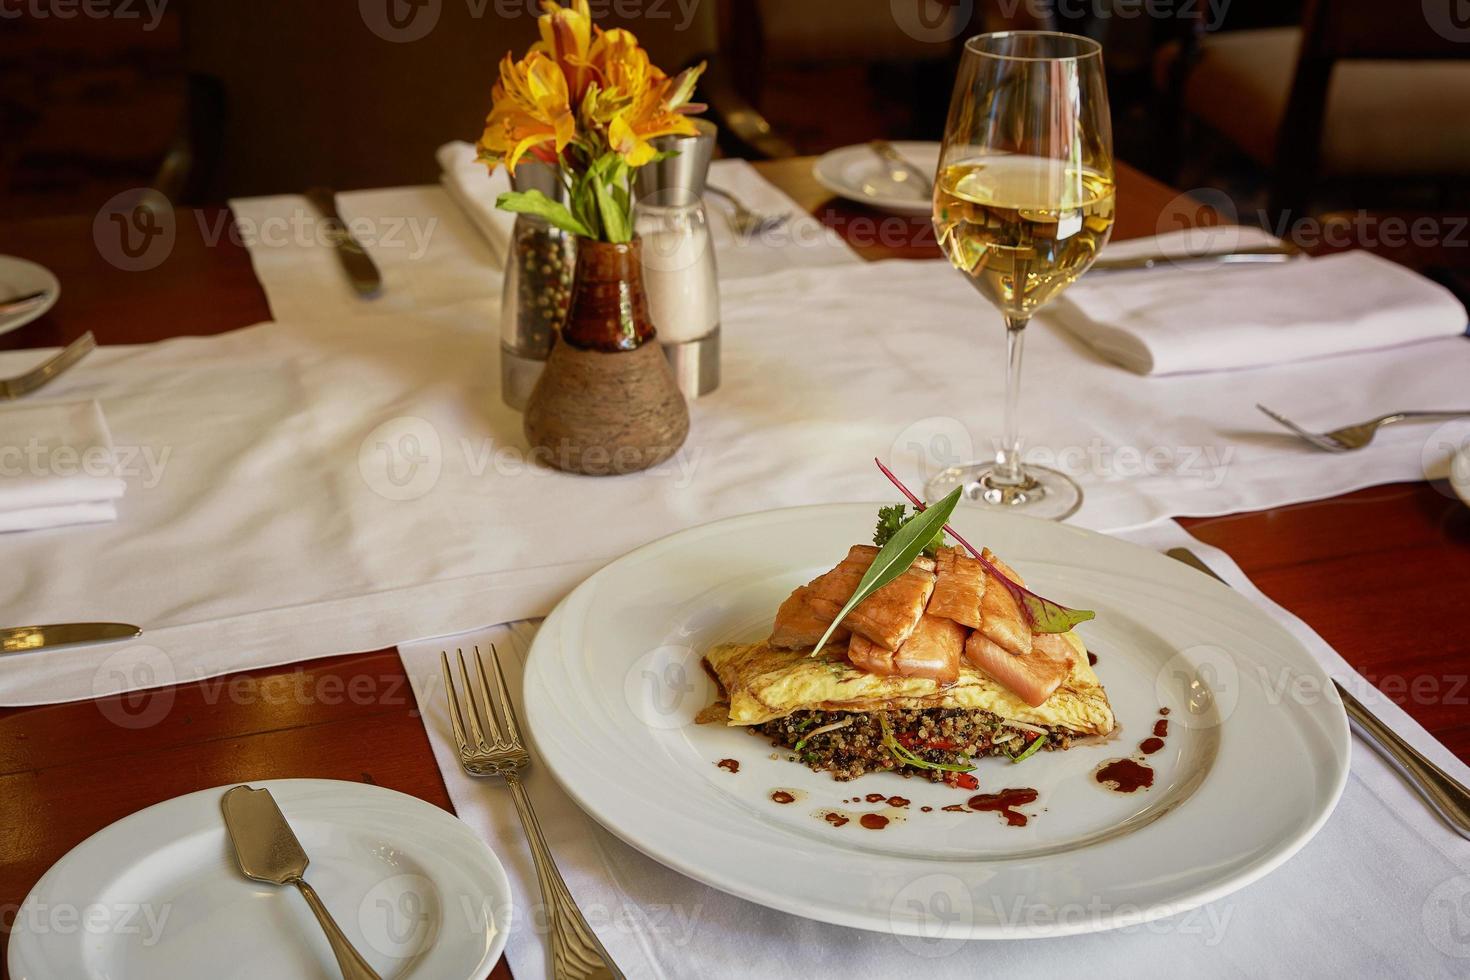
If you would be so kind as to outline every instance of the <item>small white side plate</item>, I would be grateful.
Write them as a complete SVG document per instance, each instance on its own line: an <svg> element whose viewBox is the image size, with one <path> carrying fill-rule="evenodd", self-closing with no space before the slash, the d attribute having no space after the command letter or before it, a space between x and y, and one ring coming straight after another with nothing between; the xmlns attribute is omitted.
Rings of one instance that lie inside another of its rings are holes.
<svg viewBox="0 0 1470 980"><path fill-rule="evenodd" d="M7 961L13 980L100 977L110 980L194 980L198 978L337 978L340 974L321 930L297 889L253 882L239 873L223 822L219 800L229 787L218 787L169 800L138 812L98 832L68 853L41 878L16 915ZM310 858L307 876L341 928L385 980L482 980L502 953L508 933L511 901L507 878L496 856L458 819L423 800L375 786L334 780L294 779L249 782L270 790Z"/></svg>
<svg viewBox="0 0 1470 980"><path fill-rule="evenodd" d="M49 297L34 306L10 315L0 315L0 334L4 334L36 319L52 308L59 297L61 283L48 269L34 262L10 256L0 255L0 302L39 291L46 291Z"/></svg>
<svg viewBox="0 0 1470 980"><path fill-rule="evenodd" d="M820 157L813 165L813 175L824 187L841 197L884 210L907 215L929 215L932 211L932 195L915 180L896 180L891 176L892 166L880 158L868 143L834 149ZM939 142L899 141L892 144L898 153L917 169L933 178L937 171L941 147Z"/></svg>

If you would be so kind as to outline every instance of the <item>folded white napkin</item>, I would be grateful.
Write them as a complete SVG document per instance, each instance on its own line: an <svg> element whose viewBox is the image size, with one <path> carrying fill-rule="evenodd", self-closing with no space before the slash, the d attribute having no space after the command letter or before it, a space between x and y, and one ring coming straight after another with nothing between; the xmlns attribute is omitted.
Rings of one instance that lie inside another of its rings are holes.
<svg viewBox="0 0 1470 980"><path fill-rule="evenodd" d="M514 224L515 214L496 208L496 201L499 195L512 189L505 168L497 168L492 174L484 163L477 161L475 148L467 142L456 141L442 145L435 154L441 169L441 183L451 198L458 204L487 241L503 266Z"/></svg>
<svg viewBox="0 0 1470 980"><path fill-rule="evenodd" d="M1171 265L1153 269L1089 274L1063 295L1049 312L1051 318L1106 357L1139 374L1167 374L1251 367L1392 346L1465 333L1467 311L1447 289L1397 264L1361 250L1323 257L1260 265ZM1216 228L1131 241L1105 250L1109 258L1160 252L1179 255L1226 251L1273 240L1258 231Z"/></svg>
<svg viewBox="0 0 1470 980"><path fill-rule="evenodd" d="M720 278L727 280L776 272L794 266L828 266L850 264L861 261L836 232L824 226L778 188L764 179L747 161L735 159L713 160L709 174L709 182L732 194L759 215L787 215L789 220L749 239L734 232L728 203L711 196L706 201ZM495 208L497 196L511 188L503 167L490 174L484 164L477 161L474 146L458 140L441 146L435 154L442 170L441 182L449 196L461 206L503 263L513 229L514 215Z"/></svg>
<svg viewBox="0 0 1470 980"><path fill-rule="evenodd" d="M110 521L116 519L116 501L123 496L127 485L120 477L110 434L97 401L69 403L41 403L12 408L0 413L0 532L20 531Z"/></svg>

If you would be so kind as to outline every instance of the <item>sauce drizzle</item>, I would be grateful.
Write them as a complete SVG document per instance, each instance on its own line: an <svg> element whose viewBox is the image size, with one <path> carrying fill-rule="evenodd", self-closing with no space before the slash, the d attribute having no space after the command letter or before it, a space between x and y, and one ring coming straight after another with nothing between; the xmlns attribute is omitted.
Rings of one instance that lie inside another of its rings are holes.
<svg viewBox="0 0 1470 980"><path fill-rule="evenodd" d="M720 768L733 774L739 772L740 764L737 760L728 758L717 761L716 765Z"/></svg>
<svg viewBox="0 0 1470 980"><path fill-rule="evenodd" d="M1039 795L1037 790L1029 788L1007 788L998 793L976 795L968 800L968 806L973 810L983 812L996 812L1002 815L1009 826L1026 826L1029 819L1027 815L1015 809L1015 807L1035 802Z"/></svg>
<svg viewBox="0 0 1470 980"><path fill-rule="evenodd" d="M1140 789L1146 789L1152 786L1155 772L1149 767L1132 759L1117 759L1100 766L1096 772L1096 780L1116 792L1123 793L1132 793Z"/></svg>
<svg viewBox="0 0 1470 980"><path fill-rule="evenodd" d="M861 816L859 822L864 828L872 830L881 830L887 827L889 823L889 818L883 815L874 813L868 813Z"/></svg>
<svg viewBox="0 0 1470 980"><path fill-rule="evenodd" d="M770 799L779 804L789 804L795 801L796 797L791 792L784 790L776 790L771 793Z"/></svg>

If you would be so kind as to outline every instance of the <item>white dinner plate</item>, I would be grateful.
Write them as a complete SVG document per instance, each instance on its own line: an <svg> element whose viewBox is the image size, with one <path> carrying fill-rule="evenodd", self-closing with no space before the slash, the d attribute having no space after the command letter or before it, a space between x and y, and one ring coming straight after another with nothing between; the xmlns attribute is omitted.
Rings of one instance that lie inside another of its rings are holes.
<svg viewBox="0 0 1470 980"><path fill-rule="evenodd" d="M891 176L892 167L880 158L868 144L858 144L829 151L813 163L813 175L825 188L844 198L885 210L902 214L927 215L932 212L932 194L913 179L898 181ZM938 142L896 141L891 144L905 160L932 179L937 172L941 146Z"/></svg>
<svg viewBox="0 0 1470 980"><path fill-rule="evenodd" d="M39 264L15 257L0 255L0 302L39 291L48 292L48 297L37 305L11 315L0 315L0 334L6 333L38 318L51 308L59 297L60 285L55 275Z"/></svg>
<svg viewBox="0 0 1470 980"><path fill-rule="evenodd" d="M220 800L227 786L170 799L114 823L75 847L42 877L17 913L7 958L13 980L100 977L110 980L152 980L337 978L341 976L321 929L297 889L257 883L240 874L221 817ZM319 779L253 781L249 785L270 790L311 860L306 875L350 940L385 980L483 980L503 950L509 926L510 892L504 870L492 852L453 816L423 800L372 785Z"/></svg>
<svg viewBox="0 0 1470 980"><path fill-rule="evenodd" d="M1012 826L994 813L942 809L967 803L969 792L884 772L843 784L809 770L745 730L693 722L715 693L699 658L714 643L762 638L788 591L831 567L872 532L877 505L823 505L754 514L693 528L644 546L591 576L558 606L535 637L524 678L529 730L547 767L579 805L621 839L675 870L732 894L779 910L842 925L923 938L1010 938L1077 933L1119 927L1179 912L1222 897L1273 870L1304 845L1328 818L1345 784L1350 753L1347 720L1319 664L1285 630L1229 588L1166 556L1072 526L962 508L951 521L972 543L989 545L1045 596L1098 613L1080 627L1120 723L1109 741L1013 763L996 757L978 761L980 792L1033 787L1039 794L1025 826ZM1163 749L1147 757L1155 785L1128 795L1108 790L1094 776L1103 762L1135 755L1166 707L1170 726ZM870 811L894 818L885 829L865 829L859 816ZM908 806L850 801L870 793L907 798ZM834 809L850 818L842 827L824 819ZM779 790L796 798L783 806L771 797Z"/></svg>

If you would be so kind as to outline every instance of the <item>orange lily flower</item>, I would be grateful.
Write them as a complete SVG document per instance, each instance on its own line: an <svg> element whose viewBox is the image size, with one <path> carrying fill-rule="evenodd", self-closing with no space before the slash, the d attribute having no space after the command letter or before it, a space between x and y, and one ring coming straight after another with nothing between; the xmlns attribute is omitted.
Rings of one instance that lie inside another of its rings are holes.
<svg viewBox="0 0 1470 980"><path fill-rule="evenodd" d="M543 52L558 64L566 77L571 105L580 105L595 74L591 62L591 50L594 31L601 32L593 26L588 0L575 0L572 7L564 7L553 0L543 0L544 14L537 19L541 40L530 50Z"/></svg>
<svg viewBox="0 0 1470 980"><path fill-rule="evenodd" d="M514 62L508 54L501 64L500 79L493 91L493 106L478 146L480 159L492 164L503 163L512 171L522 155L529 151L560 153L576 136L576 120L571 110L566 77L555 61L542 52L533 50L521 62Z"/></svg>

